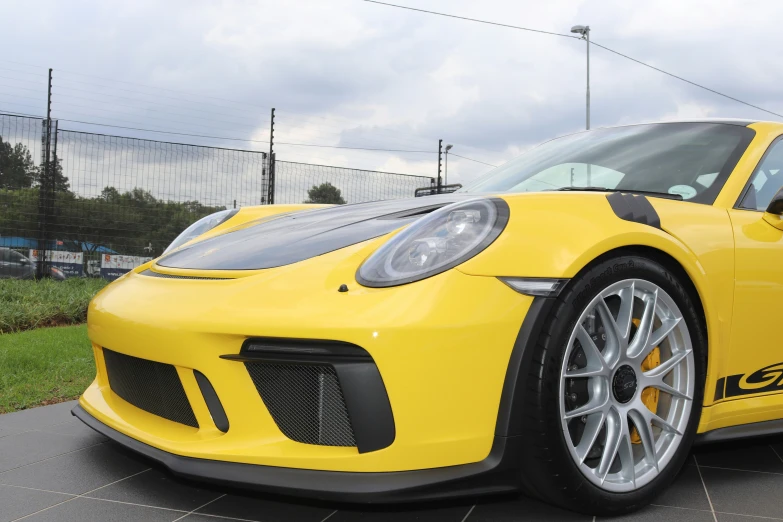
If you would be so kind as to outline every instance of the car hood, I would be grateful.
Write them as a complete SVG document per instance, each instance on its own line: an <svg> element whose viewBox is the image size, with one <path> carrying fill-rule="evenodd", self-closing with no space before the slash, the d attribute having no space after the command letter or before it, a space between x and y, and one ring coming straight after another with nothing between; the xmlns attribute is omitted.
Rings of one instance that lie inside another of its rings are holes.
<svg viewBox="0 0 783 522"><path fill-rule="evenodd" d="M448 194L427 197L382 201L339 206L280 215L272 219L253 222L229 229L223 234L181 248L159 259L156 264L162 267L185 269L212 270L251 270L273 268L294 263L384 235L407 225L424 215L438 208L459 201L477 197L469 194Z"/></svg>

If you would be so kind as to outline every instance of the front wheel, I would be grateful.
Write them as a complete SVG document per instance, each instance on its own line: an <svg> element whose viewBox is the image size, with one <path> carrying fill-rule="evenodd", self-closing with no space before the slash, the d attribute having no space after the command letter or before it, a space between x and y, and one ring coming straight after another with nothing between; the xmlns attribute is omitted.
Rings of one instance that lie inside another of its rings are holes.
<svg viewBox="0 0 783 522"><path fill-rule="evenodd" d="M522 472L529 490L544 500L588 514L612 515L631 511L645 505L670 484L684 462L694 438L701 409L705 367L704 327L688 291L673 273L655 261L643 257L625 256L596 263L570 283L553 309L535 348L524 415L528 418Z"/></svg>

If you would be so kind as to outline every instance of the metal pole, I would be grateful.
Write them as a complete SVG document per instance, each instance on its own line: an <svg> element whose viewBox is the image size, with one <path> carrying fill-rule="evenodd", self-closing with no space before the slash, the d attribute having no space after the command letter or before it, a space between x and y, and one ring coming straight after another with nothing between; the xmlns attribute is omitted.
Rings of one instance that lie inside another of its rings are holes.
<svg viewBox="0 0 783 522"><path fill-rule="evenodd" d="M269 161L268 180L269 185L268 190L268 204L274 204L275 179L274 178L274 163L275 159L273 147L274 141L275 108L271 108L270 141L268 161Z"/></svg>
<svg viewBox="0 0 783 522"><path fill-rule="evenodd" d="M586 76L587 80L586 89L586 130L590 130L591 102L590 95L590 29L588 25L586 28L586 47L587 45L586 54L587 59ZM587 163L586 184L588 187L592 185L591 176L591 164Z"/></svg>
<svg viewBox="0 0 783 522"><path fill-rule="evenodd" d="M46 242L47 238L46 229L46 217L48 213L47 204L47 196L50 173L51 133L51 106L52 84L52 69L49 67L48 76L47 115L45 122L46 127L43 134L45 142L44 146L43 171L39 179L39 228L38 251L38 259L36 267L36 275L38 279L42 278L45 272L44 267L46 260Z"/></svg>
<svg viewBox="0 0 783 522"><path fill-rule="evenodd" d="M445 152L444 163L444 185L448 186L447 175L448 177L447 171L448 173L448 151L449 153L448 147Z"/></svg>
<svg viewBox="0 0 783 522"><path fill-rule="evenodd" d="M438 153L438 166L437 189L437 193L441 195L442 187L442 179L441 175L442 171L442 144L443 140L440 138L438 148L439 148Z"/></svg>
<svg viewBox="0 0 783 522"><path fill-rule="evenodd" d="M590 94L590 29L588 25L585 31L587 50L586 56L587 58L586 90L586 129L589 130L590 128L590 114L591 110L590 103L591 105Z"/></svg>

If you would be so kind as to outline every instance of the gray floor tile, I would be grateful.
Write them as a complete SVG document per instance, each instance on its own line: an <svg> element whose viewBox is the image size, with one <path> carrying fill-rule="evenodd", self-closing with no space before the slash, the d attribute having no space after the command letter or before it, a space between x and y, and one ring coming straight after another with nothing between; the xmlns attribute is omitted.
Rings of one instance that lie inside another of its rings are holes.
<svg viewBox="0 0 783 522"><path fill-rule="evenodd" d="M714 518L711 511L701 511L660 506L649 506L635 513L621 517L605 518L596 517L596 521L601 520L610 520L613 522L657 522L664 520L667 522L714 522Z"/></svg>
<svg viewBox="0 0 783 522"><path fill-rule="evenodd" d="M754 472L727 470L711 468L700 468L715 511L765 517L783 518L783 502L779 499L783 498L783 475Z"/></svg>
<svg viewBox="0 0 783 522"><path fill-rule="evenodd" d="M185 513L177 511L164 510L141 506L81 498L77 498L51 508L25 519L26 522L136 522L169 522L182 517Z"/></svg>
<svg viewBox="0 0 783 522"><path fill-rule="evenodd" d="M517 500L501 502L481 503L477 505L468 518L469 522L508 522L521 520L533 522L538 521L591 521L593 517L559 509L529 498L521 497Z"/></svg>
<svg viewBox="0 0 783 522"><path fill-rule="evenodd" d="M86 495L89 497L107 499L164 508L192 511L210 501L219 498L223 493L199 488L189 483L181 482L160 471L154 469Z"/></svg>
<svg viewBox="0 0 783 522"><path fill-rule="evenodd" d="M77 403L77 401L69 401L63 403L41 407L0 415L0 437L7 435L45 427L64 422L72 418L70 411Z"/></svg>
<svg viewBox="0 0 783 522"><path fill-rule="evenodd" d="M291 521L314 522L319 522L335 510L333 509L308 505L303 503L279 501L256 497L240 495L228 495L196 511L201 514L206 514L267 522L287 522Z"/></svg>
<svg viewBox="0 0 783 522"><path fill-rule="evenodd" d="M732 469L783 473L783 461L776 454L770 445L754 443L752 441L743 443L721 444L708 445L698 448L695 455L699 465L705 467L719 467Z"/></svg>
<svg viewBox="0 0 783 522"><path fill-rule="evenodd" d="M130 476L150 467L145 463L135 459L118 450L110 443L105 443L96 446L41 462L9 471L0 475L0 483L31 487L72 494L80 494Z"/></svg>
<svg viewBox="0 0 783 522"><path fill-rule="evenodd" d="M341 510L329 517L328 522L400 522L404 521L419 522L461 522L469 512L471 506L428 508L424 506L411 505L400 507L380 507L363 511L355 510Z"/></svg>
<svg viewBox="0 0 783 522"><path fill-rule="evenodd" d="M0 477L2 477L2 472L59 455L64 454L90 446L100 442L88 439L81 439L69 436L62 436L51 433L31 431L15 434L0 438Z"/></svg>
<svg viewBox="0 0 783 522"><path fill-rule="evenodd" d="M4 486L0 486L0 522L9 522L72 498L73 496Z"/></svg>
<svg viewBox="0 0 783 522"><path fill-rule="evenodd" d="M671 507L686 508L704 510L710 510L709 502L698 470L696 466L691 466L685 465L671 486L666 489L660 496L653 501L654 504Z"/></svg>
<svg viewBox="0 0 783 522"><path fill-rule="evenodd" d="M36 431L40 431L48 433L53 433L61 435L65 435L78 438L96 443L109 440L109 439L90 428L77 418L73 417L69 420L59 424L36 429Z"/></svg>

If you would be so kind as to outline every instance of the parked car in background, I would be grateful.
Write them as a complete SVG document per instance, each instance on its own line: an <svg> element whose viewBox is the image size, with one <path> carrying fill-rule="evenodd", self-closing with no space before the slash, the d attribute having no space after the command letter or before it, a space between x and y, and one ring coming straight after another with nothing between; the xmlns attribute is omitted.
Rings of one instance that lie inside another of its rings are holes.
<svg viewBox="0 0 783 522"><path fill-rule="evenodd" d="M0 278L23 279L31 279L35 278L36 272L36 265L30 259L19 253L9 248L0 248ZM49 265L46 269L45 277L50 277L54 279L61 280L67 279L65 273L57 268Z"/></svg>

